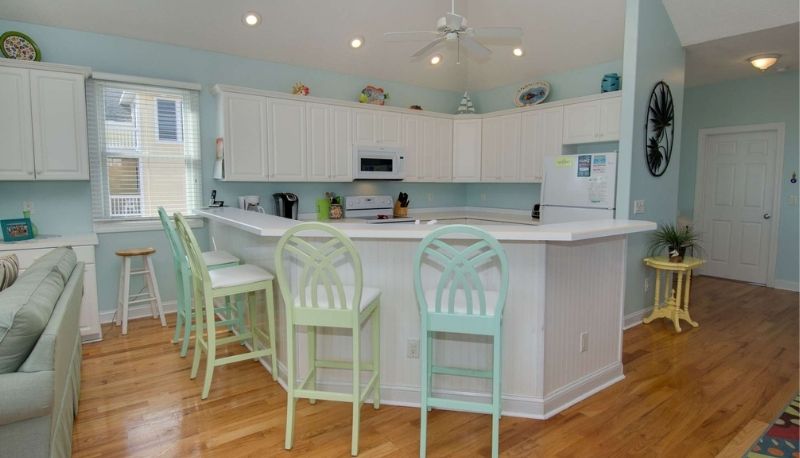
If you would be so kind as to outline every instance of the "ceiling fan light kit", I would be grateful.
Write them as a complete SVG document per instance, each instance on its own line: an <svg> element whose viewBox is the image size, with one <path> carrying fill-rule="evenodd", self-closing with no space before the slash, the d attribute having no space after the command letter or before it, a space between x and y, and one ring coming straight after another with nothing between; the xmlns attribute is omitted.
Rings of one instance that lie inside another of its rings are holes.
<svg viewBox="0 0 800 458"><path fill-rule="evenodd" d="M436 65L440 63L442 59L441 55L437 54L431 57L430 62L432 65Z"/></svg>

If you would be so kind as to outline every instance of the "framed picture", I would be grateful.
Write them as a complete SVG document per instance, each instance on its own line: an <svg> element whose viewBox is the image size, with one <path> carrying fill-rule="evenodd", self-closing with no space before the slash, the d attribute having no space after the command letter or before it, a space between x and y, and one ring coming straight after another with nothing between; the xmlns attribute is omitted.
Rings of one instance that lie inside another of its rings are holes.
<svg viewBox="0 0 800 458"><path fill-rule="evenodd" d="M17 219L0 220L0 226L2 227L3 241L8 242L26 240L33 238L33 232L31 220L28 218L21 218Z"/></svg>

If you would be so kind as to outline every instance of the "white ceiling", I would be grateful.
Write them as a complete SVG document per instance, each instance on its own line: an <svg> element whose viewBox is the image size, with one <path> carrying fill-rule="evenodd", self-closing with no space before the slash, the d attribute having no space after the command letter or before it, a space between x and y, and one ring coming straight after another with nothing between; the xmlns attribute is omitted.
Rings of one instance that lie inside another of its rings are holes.
<svg viewBox="0 0 800 458"><path fill-rule="evenodd" d="M721 81L756 77L763 73L750 65L747 59L760 54L776 53L781 55L779 62L762 74L771 74L779 71L798 70L798 62L800 27L798 23L787 25L706 42L686 47L686 84L692 87Z"/></svg>
<svg viewBox="0 0 800 458"><path fill-rule="evenodd" d="M708 41L798 22L800 13L800 7L797 0L662 0L665 6L683 47Z"/></svg>
<svg viewBox="0 0 800 458"><path fill-rule="evenodd" d="M622 58L624 23L624 0L589 0L456 0L456 12L466 16L473 27L499 25L520 26L524 29L523 45L526 53L521 59L511 56L512 46L492 46L492 57L483 63L467 59L456 67L453 48L443 50L444 62L434 67L425 61L410 62L409 56L425 43L384 43L382 35L386 31L433 30L437 19L450 9L450 0L74 0L1 0L0 18L154 41L254 58L408 83L431 88L456 90L492 88L541 76ZM247 11L257 11L264 22L254 29L244 26L240 17ZM349 48L348 43L355 34L365 36L365 46L357 51Z"/></svg>

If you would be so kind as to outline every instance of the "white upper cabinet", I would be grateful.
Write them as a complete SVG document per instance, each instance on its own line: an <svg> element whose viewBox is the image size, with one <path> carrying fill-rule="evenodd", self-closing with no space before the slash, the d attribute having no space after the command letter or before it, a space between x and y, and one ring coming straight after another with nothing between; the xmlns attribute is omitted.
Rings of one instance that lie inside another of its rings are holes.
<svg viewBox="0 0 800 458"><path fill-rule="evenodd" d="M268 127L269 177L271 181L306 181L306 116L305 103L300 101L277 99L267 99L268 117Z"/></svg>
<svg viewBox="0 0 800 458"><path fill-rule="evenodd" d="M521 115L521 144L520 167L520 182L543 182L543 157L561 154L562 144L563 107L553 108L526 112Z"/></svg>
<svg viewBox="0 0 800 458"><path fill-rule="evenodd" d="M0 180L89 180L85 85L86 70L78 68L72 71L39 70L48 64L26 63L4 65L0 64L0 145ZM68 67L58 66L59 70Z"/></svg>
<svg viewBox="0 0 800 458"><path fill-rule="evenodd" d="M481 181L496 182L514 182L520 179L519 163L520 159L521 123L521 115L517 114L507 115L487 118L482 121Z"/></svg>
<svg viewBox="0 0 800 458"><path fill-rule="evenodd" d="M263 97L233 93L225 93L220 95L220 107L224 153L225 179L231 181L266 181L268 177L267 118L267 99Z"/></svg>
<svg viewBox="0 0 800 458"><path fill-rule="evenodd" d="M453 120L453 142L452 165L452 181L457 182L479 182L481 178L481 149L482 143L481 136L482 124L480 119L457 120Z"/></svg>
<svg viewBox="0 0 800 458"><path fill-rule="evenodd" d="M6 67L0 67L0 124L0 170L0 180L34 180L34 162L32 128L30 90L29 70L25 69Z"/></svg>
<svg viewBox="0 0 800 458"><path fill-rule="evenodd" d="M404 137L403 145L405 156L405 181L445 182L451 181L452 147L452 120L416 115L403 115L403 122Z"/></svg>
<svg viewBox="0 0 800 458"><path fill-rule="evenodd" d="M308 181L352 181L352 163L353 151L351 121L351 109L315 103L308 103L306 107L307 137L307 151Z"/></svg>
<svg viewBox="0 0 800 458"><path fill-rule="evenodd" d="M355 143L361 145L401 146L403 142L402 128L403 124L403 115L398 113L364 109L355 109L354 114Z"/></svg>
<svg viewBox="0 0 800 458"><path fill-rule="evenodd" d="M563 144L576 144L619 140L619 130L621 102L621 97L610 98L567 105L564 108Z"/></svg>

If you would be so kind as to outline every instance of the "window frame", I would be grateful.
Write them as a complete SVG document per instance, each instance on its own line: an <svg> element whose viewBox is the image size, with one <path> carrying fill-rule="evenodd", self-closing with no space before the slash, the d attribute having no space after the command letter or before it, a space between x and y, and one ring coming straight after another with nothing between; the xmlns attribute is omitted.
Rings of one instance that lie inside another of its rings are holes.
<svg viewBox="0 0 800 458"><path fill-rule="evenodd" d="M184 144L183 129L183 116L182 109L183 101L168 97L160 96L156 96L154 99L154 112L155 134L155 140L157 143L168 144ZM158 107L159 101L169 101L174 103L175 107L175 126L176 138L175 140L165 139L161 139L160 120L160 115Z"/></svg>

